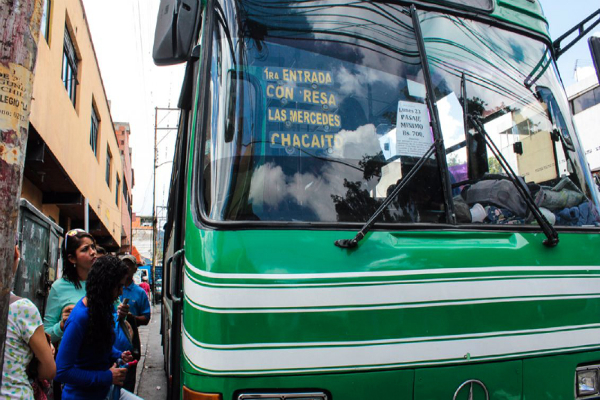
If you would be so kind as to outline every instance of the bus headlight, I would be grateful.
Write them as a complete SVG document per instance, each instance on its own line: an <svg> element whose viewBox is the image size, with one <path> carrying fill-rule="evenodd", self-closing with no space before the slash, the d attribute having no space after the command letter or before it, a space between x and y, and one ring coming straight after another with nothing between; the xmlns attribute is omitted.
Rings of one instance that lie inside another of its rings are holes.
<svg viewBox="0 0 600 400"><path fill-rule="evenodd" d="M598 366L592 367L582 367L577 369L576 374L577 396L580 397L584 397L593 395L598 394L599 390L598 379Z"/></svg>

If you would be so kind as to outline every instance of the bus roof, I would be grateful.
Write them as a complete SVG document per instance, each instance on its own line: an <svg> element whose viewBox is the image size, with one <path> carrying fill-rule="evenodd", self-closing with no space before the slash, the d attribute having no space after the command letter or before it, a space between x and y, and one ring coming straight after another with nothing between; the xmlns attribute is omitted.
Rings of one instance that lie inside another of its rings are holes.
<svg viewBox="0 0 600 400"><path fill-rule="evenodd" d="M551 40L548 29L548 25L539 0L424 0L425 2L432 3L454 7L458 6L473 10L474 9L488 14L493 18L516 25L542 35Z"/></svg>
<svg viewBox="0 0 600 400"><path fill-rule="evenodd" d="M544 14L539 0L496 0L496 6L492 15L497 18L517 25L543 35L551 41L547 21Z"/></svg>

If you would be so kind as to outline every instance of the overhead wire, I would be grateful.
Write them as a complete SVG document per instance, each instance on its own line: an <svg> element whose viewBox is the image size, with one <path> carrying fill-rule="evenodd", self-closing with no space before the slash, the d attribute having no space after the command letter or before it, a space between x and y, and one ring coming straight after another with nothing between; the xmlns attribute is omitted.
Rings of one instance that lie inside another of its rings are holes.
<svg viewBox="0 0 600 400"><path fill-rule="evenodd" d="M152 93L148 91L146 71L147 67L144 58L144 49L145 43L144 36L142 33L142 23L140 1L138 0L131 3L131 7L134 18L133 19L134 34L139 40L134 40L136 57L138 60L137 64L140 66L141 73L139 78L143 96L142 123L143 125L141 130L144 135L147 131L149 134L152 130L148 123L151 119L151 106L148 99L152 97ZM144 201L142 205L142 210L146 209L148 198L148 191L153 180L153 171L150 178L147 182L144 195ZM155 162L153 157L152 163Z"/></svg>

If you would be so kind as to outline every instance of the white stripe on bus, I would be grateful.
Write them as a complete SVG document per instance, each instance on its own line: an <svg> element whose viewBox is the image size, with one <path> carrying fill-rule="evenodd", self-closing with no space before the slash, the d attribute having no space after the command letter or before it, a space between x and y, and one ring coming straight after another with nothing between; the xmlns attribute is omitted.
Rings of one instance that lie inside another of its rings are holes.
<svg viewBox="0 0 600 400"><path fill-rule="evenodd" d="M585 266L493 266L466 268L442 268L407 270L379 271L348 272L336 273L321 273L317 271L309 273L219 273L205 271L196 267L186 259L186 265L193 273L203 277L214 279L263 280L284 280L313 279L341 279L406 276L425 275L451 275L469 273L475 273L541 271L566 271L570 272L579 271L600 271L600 265Z"/></svg>
<svg viewBox="0 0 600 400"><path fill-rule="evenodd" d="M363 280L328 282L326 283L316 282L272 283L268 282L254 283L234 283L230 282L224 283L218 283L203 280L192 274L190 270L186 269L185 274L196 283L202 285L211 287L250 288L272 288L276 287L281 288L316 287L355 286L361 286L366 284L373 285L387 285L392 284L415 283L448 282L455 281L481 281L501 279L519 279L542 278L552 278L556 279L569 278L581 278L583 274L535 274L527 275L523 274L501 275L482 275L466 277L455 277L427 278L412 278L381 280ZM600 273L586 273L585 278L600 278Z"/></svg>
<svg viewBox="0 0 600 400"><path fill-rule="evenodd" d="M272 308L250 309L219 309L204 307L194 303L186 296L189 305L198 310L203 312L215 314L258 314L281 313L304 313L327 312L377 311L386 310L407 309L433 307L474 305L483 304L492 304L512 302L528 302L541 301L564 300L587 300L600 298L600 295L591 295L589 296L546 296L542 297L508 298L459 301L444 301L424 303L389 305L354 307L329 307L307 308Z"/></svg>
<svg viewBox="0 0 600 400"><path fill-rule="evenodd" d="M327 369L346 370L387 367L474 361L521 356L528 354L545 354L583 348L599 348L600 329L595 325L591 328L587 328L550 331L546 330L499 336L467 338L443 337L433 340L378 344L327 346L281 348L229 349L204 348L194 343L185 331L183 337L183 348L186 358L198 369L212 374L235 373L261 373L292 372Z"/></svg>
<svg viewBox="0 0 600 400"><path fill-rule="evenodd" d="M235 350L242 349L250 350L257 349L270 349L299 347L303 348L318 347L343 347L408 343L413 343L435 341L462 340L504 336L517 335L524 335L549 333L590 329L600 329L600 323L593 324L560 326L546 328L513 330L485 332L438 336L424 336L405 338L386 339L355 341L287 342L256 343L234 344L216 344L200 342L191 336L187 330L184 333L195 346L207 349Z"/></svg>
<svg viewBox="0 0 600 400"><path fill-rule="evenodd" d="M437 367L446 365L469 364L473 361L481 362L486 361L500 361L531 356L536 356L536 357L560 354L575 351L579 352L590 351L594 351L600 348L597 344L588 346L581 346L570 348L563 348L550 351L540 351L524 352L516 354L497 356L478 357L477 359L467 360L424 361L418 362L383 365L374 365L364 366L315 368L250 371L231 370L223 372L208 370L193 364L187 355L183 354L184 359L190 364L193 369L201 373L217 376L228 375L270 375L293 374L328 372L347 372L370 371L394 368L420 367L435 366Z"/></svg>
<svg viewBox="0 0 600 400"><path fill-rule="evenodd" d="M517 301L533 297L548 296L580 296L600 294L600 278L592 278L585 276L578 278L555 278L507 279L449 282L415 283L380 285L371 285L367 282L360 286L341 287L257 288L232 288L210 287L197 284L186 275L184 279L185 295L194 303L202 307L218 309L255 309L337 307L411 304L492 299L513 299Z"/></svg>

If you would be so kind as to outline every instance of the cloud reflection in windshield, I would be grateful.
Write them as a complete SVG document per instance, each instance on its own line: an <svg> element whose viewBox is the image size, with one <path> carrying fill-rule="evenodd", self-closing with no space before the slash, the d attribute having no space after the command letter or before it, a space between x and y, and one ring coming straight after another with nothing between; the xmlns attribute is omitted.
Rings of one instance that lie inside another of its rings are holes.
<svg viewBox="0 0 600 400"><path fill-rule="evenodd" d="M249 199L255 212L260 215L258 211L265 207L279 211L279 208L288 206L293 207L300 206L311 211L322 221L330 220L336 213L332 195L342 196L346 194L347 189L344 185L344 180L363 181L363 174L357 163L364 158L374 157L381 151L378 138L375 132L375 127L371 124L367 124L353 131L343 130L337 134L339 138L331 151L331 159L344 159L344 164L333 162L319 163L320 169L314 172L296 173L292 175L286 175L281 166L271 162L261 165L253 172L252 176ZM356 164L354 168L348 165ZM370 189L365 184L365 190Z"/></svg>

